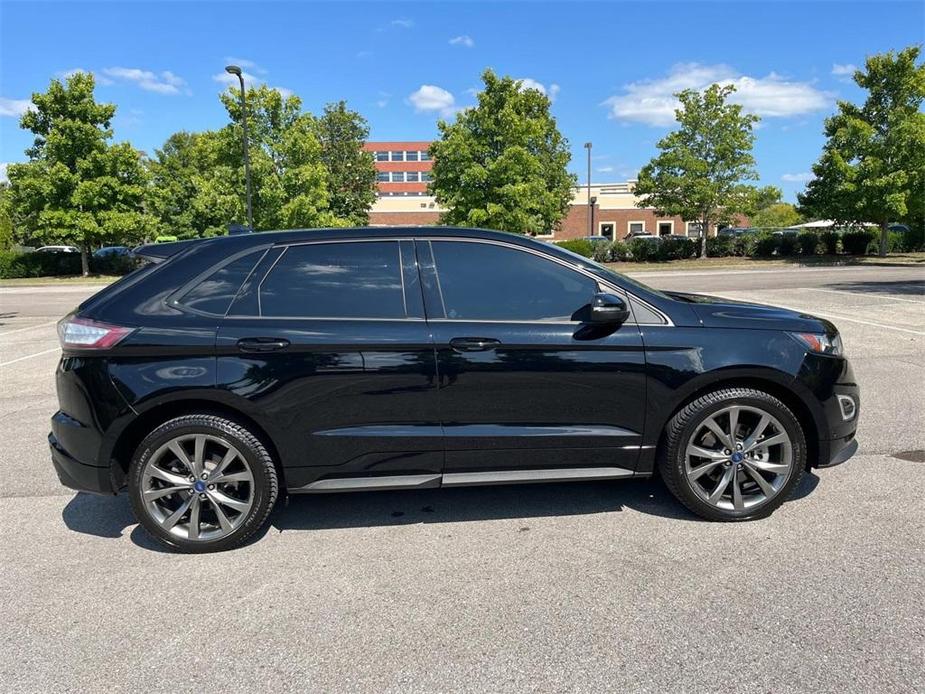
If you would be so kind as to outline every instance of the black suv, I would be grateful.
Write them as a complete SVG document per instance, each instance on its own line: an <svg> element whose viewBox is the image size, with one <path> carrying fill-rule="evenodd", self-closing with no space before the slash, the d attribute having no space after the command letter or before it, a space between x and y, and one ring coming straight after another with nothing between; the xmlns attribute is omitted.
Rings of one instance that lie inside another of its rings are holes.
<svg viewBox="0 0 925 694"><path fill-rule="evenodd" d="M59 411L52 417L51 454L61 482L74 489L113 494L127 487L137 518L155 538L182 551L229 549L246 541L264 525L280 493L295 494L651 476L657 470L678 499L696 514L715 521L766 517L787 498L808 466L828 466L853 455L860 394L833 324L788 310L688 294L658 292L558 247L511 234L456 228L365 229L260 233L142 247L136 252L151 262L86 301L58 324L63 353L57 372Z"/></svg>

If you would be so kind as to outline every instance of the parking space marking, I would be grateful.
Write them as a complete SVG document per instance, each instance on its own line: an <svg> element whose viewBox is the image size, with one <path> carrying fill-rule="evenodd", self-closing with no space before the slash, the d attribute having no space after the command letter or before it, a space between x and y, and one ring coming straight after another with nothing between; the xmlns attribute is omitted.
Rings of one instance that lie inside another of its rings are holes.
<svg viewBox="0 0 925 694"><path fill-rule="evenodd" d="M0 363L0 367L11 365L21 361L53 352L56 352L60 350L59 346L54 348L31 354L21 357L5 362Z"/></svg>
<svg viewBox="0 0 925 694"><path fill-rule="evenodd" d="M0 332L0 337L16 333L22 332L52 325L58 323L57 319L52 321L50 321L26 327L5 331Z"/></svg>
<svg viewBox="0 0 925 694"><path fill-rule="evenodd" d="M925 306L925 301L921 301L899 297L891 296L893 295L885 296L860 292L855 292L847 290L837 290L809 287L801 289L819 292L823 292L835 294L848 294L854 296L875 298L890 301L896 301L912 303L918 305Z"/></svg>
<svg viewBox="0 0 925 694"><path fill-rule="evenodd" d="M908 333L916 335L925 336L925 331L921 331L870 321L861 320L849 317L843 315L820 311L815 309L804 309L777 303L772 299L769 305L803 313L841 320L876 327ZM713 293L712 295L720 298L724 298L735 301L742 301L742 297L735 297L725 296L721 294ZM759 302L766 303L763 299Z"/></svg>

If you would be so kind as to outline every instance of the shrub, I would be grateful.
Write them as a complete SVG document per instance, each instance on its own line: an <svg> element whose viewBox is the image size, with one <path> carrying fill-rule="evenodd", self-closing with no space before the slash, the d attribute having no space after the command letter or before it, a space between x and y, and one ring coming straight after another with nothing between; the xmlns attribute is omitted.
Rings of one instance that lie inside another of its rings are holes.
<svg viewBox="0 0 925 694"><path fill-rule="evenodd" d="M123 275L133 270L138 264L138 260L131 256L110 254L101 258L93 257L90 258L90 272L107 275Z"/></svg>
<svg viewBox="0 0 925 694"><path fill-rule="evenodd" d="M709 237L707 240L707 255L711 257L725 257L733 254L734 242L734 237L722 235L724 236Z"/></svg>
<svg viewBox="0 0 925 694"><path fill-rule="evenodd" d="M628 244L629 253L634 261L643 262L659 260L659 243L651 240L635 238L631 240Z"/></svg>
<svg viewBox="0 0 925 694"><path fill-rule="evenodd" d="M903 234L903 243L902 250L908 252L921 250L925 250L925 224L920 223L911 227L909 231Z"/></svg>
<svg viewBox="0 0 925 694"><path fill-rule="evenodd" d="M855 229L843 233L841 238L844 251L849 254L854 255L862 255L866 253L871 242L876 241L876 232L865 229Z"/></svg>
<svg viewBox="0 0 925 694"><path fill-rule="evenodd" d="M592 244L592 258L594 261L602 263L611 261L611 244L608 242L596 242Z"/></svg>
<svg viewBox="0 0 925 694"><path fill-rule="evenodd" d="M767 232L761 232L755 236L754 242L752 248L752 257L771 257L779 247L780 237Z"/></svg>
<svg viewBox="0 0 925 694"><path fill-rule="evenodd" d="M782 234L779 238L779 242L777 251L779 256L792 256L797 254L799 250L798 239L797 235L791 234Z"/></svg>
<svg viewBox="0 0 925 694"><path fill-rule="evenodd" d="M0 252L0 279L23 278L29 278L46 276L77 275L81 273L81 265L80 254L74 253L19 253L11 251Z"/></svg>
<svg viewBox="0 0 925 694"><path fill-rule="evenodd" d="M594 244L590 241L586 239L574 239L556 242L561 247L590 259L593 255L594 249Z"/></svg>
<svg viewBox="0 0 925 694"><path fill-rule="evenodd" d="M694 250L694 243L692 239L680 238L667 238L662 240L659 245L658 254L660 258L667 260L686 259L692 257Z"/></svg>
<svg viewBox="0 0 925 694"><path fill-rule="evenodd" d="M745 233L735 236L732 247L732 255L742 257L753 256L755 244L759 235L753 233Z"/></svg>
<svg viewBox="0 0 925 694"><path fill-rule="evenodd" d="M796 238L798 250L801 255L814 255L818 252L820 244L820 237L815 231L805 230L799 232Z"/></svg>
<svg viewBox="0 0 925 694"><path fill-rule="evenodd" d="M626 243L618 240L613 242L610 246L610 261L624 261L628 259L629 255L629 249Z"/></svg>
<svg viewBox="0 0 925 694"><path fill-rule="evenodd" d="M820 234L820 242L824 249L824 253L828 255L835 255L838 251L839 233L832 231L825 231Z"/></svg>

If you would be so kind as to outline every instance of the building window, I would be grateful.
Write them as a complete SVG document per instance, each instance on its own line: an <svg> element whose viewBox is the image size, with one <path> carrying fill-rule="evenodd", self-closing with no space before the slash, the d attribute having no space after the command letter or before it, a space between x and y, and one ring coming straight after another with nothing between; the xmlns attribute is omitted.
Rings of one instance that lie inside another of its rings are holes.
<svg viewBox="0 0 925 694"><path fill-rule="evenodd" d="M389 159L389 151L375 151L375 157L376 161L383 162L387 162Z"/></svg>
<svg viewBox="0 0 925 694"><path fill-rule="evenodd" d="M701 223L695 222L686 222L686 232L688 236L693 237L700 237L702 234L702 227Z"/></svg>
<svg viewBox="0 0 925 694"><path fill-rule="evenodd" d="M615 226L613 222L601 222L599 225L599 234L610 240L614 239Z"/></svg>
<svg viewBox="0 0 925 694"><path fill-rule="evenodd" d="M404 182L404 172L391 172L391 181L394 183L399 182Z"/></svg>
<svg viewBox="0 0 925 694"><path fill-rule="evenodd" d="M658 236L665 236L673 234L674 230L674 221L658 221Z"/></svg>
<svg viewBox="0 0 925 694"><path fill-rule="evenodd" d="M429 172L421 172L420 177L421 182L430 182L432 179L431 173Z"/></svg>
<svg viewBox="0 0 925 694"><path fill-rule="evenodd" d="M404 151L392 151L390 160L393 162L399 162L404 161Z"/></svg>
<svg viewBox="0 0 925 694"><path fill-rule="evenodd" d="M419 160L419 153L416 151L405 151L405 161L411 162L415 162Z"/></svg>
<svg viewBox="0 0 925 694"><path fill-rule="evenodd" d="M428 151L422 151L418 154L420 154L420 161L430 161L431 159L430 155Z"/></svg>
<svg viewBox="0 0 925 694"><path fill-rule="evenodd" d="M419 182L419 172L414 171L410 171L405 173L405 178L406 182Z"/></svg>
<svg viewBox="0 0 925 694"><path fill-rule="evenodd" d="M629 221L628 224L627 230L629 234L638 234L645 233L645 221Z"/></svg>
<svg viewBox="0 0 925 694"><path fill-rule="evenodd" d="M389 172L377 172L377 175L376 180L380 182L386 182L390 181Z"/></svg>

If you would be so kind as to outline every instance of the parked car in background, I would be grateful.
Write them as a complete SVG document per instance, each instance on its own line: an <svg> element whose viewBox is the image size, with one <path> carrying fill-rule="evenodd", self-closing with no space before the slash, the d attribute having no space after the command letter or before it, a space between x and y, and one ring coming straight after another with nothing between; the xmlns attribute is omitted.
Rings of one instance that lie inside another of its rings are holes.
<svg viewBox="0 0 925 694"><path fill-rule="evenodd" d="M73 246L63 245L50 245L37 248L34 252L39 253L50 253L54 254L59 253L80 253L79 249Z"/></svg>
<svg viewBox="0 0 925 694"><path fill-rule="evenodd" d="M178 241L178 237L174 235L160 235L155 238L155 243L170 243Z"/></svg>
<svg viewBox="0 0 925 694"><path fill-rule="evenodd" d="M718 236L729 236L736 237L748 234L754 234L759 232L759 229L754 227L726 227L718 230Z"/></svg>
<svg viewBox="0 0 925 694"><path fill-rule="evenodd" d="M511 233L443 227L268 232L145 246L136 253L152 262L95 294L58 324L63 355L56 371L59 411L51 418L50 457L64 486L111 495L127 487L134 512L145 529L161 543L191 553L237 547L261 531L279 495L354 491L661 476L674 495L693 512L710 520L739 521L767 517L795 491L807 468L841 463L855 452L860 393L834 324L803 312L684 293L657 291L560 247Z"/></svg>
<svg viewBox="0 0 925 694"><path fill-rule="evenodd" d="M612 240L602 235L594 235L590 236L584 237L586 240L592 242L592 243L609 242Z"/></svg>
<svg viewBox="0 0 925 694"><path fill-rule="evenodd" d="M108 247L103 247L93 252L93 257L97 259L119 257L132 257L132 250L125 246L110 246Z"/></svg>
<svg viewBox="0 0 925 694"><path fill-rule="evenodd" d="M660 242L663 237L647 233L637 233L629 233L625 239L627 242L637 240L641 240L650 242L656 244Z"/></svg>

